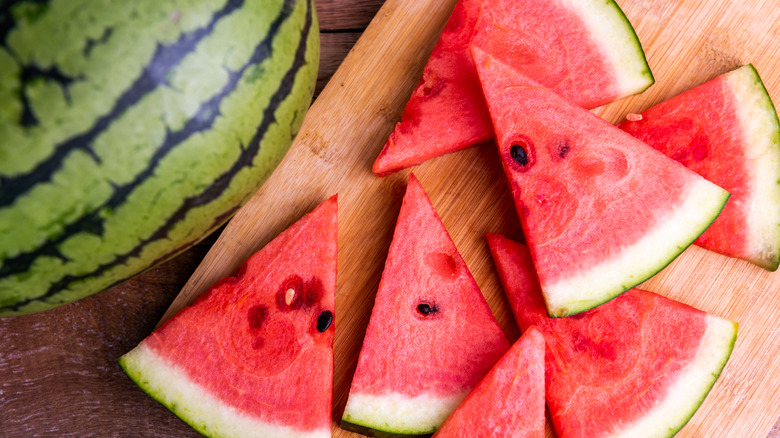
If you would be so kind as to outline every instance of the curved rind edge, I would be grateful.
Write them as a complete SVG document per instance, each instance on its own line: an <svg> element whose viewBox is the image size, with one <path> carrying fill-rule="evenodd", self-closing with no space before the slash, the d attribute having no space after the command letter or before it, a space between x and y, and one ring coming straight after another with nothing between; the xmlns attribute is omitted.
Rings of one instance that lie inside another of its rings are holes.
<svg viewBox="0 0 780 438"><path fill-rule="evenodd" d="M350 392L341 422L359 433L367 434L356 429L372 431L370 436L386 437L391 436L427 436L434 433L467 395L467 391L455 395L434 397L426 394L414 396L397 393L377 395Z"/></svg>
<svg viewBox="0 0 780 438"><path fill-rule="evenodd" d="M584 2L580 0L565 0L568 6L573 9L588 27L591 34L608 56L615 71L615 78L620 84L620 94L615 100L642 92L654 84L655 79L649 66L644 50L634 27L620 6L613 0L594 2Z"/></svg>
<svg viewBox="0 0 780 438"><path fill-rule="evenodd" d="M272 436L282 438L326 438L331 436L330 429L314 431L300 431L284 426L272 424L253 418L221 402L210 393L190 380L183 371L159 356L142 342L137 347L118 359L119 364L131 380L150 396L163 405L186 423L202 434L209 437L230 437L234 436L261 437Z"/></svg>
<svg viewBox="0 0 780 438"><path fill-rule="evenodd" d="M686 395L693 391L699 397L691 397L687 406L675 405L672 397L665 398L656 411L656 416L648 415L644 416L642 421L636 423L629 429L625 429L609 435L613 438L651 438L663 436L670 438L677 434L690 420L695 414L710 392L729 360L736 342L738 327L738 323L709 314L706 314L707 326L702 344L696 355L697 359L688 366L686 371L674 386L669 391L672 396L681 394ZM669 421L665 425L662 419L674 418L674 413L679 413L677 421ZM690 387L698 382L700 387ZM696 374L703 376L696 381Z"/></svg>
<svg viewBox="0 0 780 438"><path fill-rule="evenodd" d="M647 260L647 253L640 248L646 246L655 247L651 242L654 238L652 233L648 233L639 242L630 248L635 248L633 256L623 251L619 260L602 263L588 270L583 274L575 275L551 285L542 285L542 291L548 316L554 318L569 316L584 312L611 300L648 279L662 270L672 262L712 224L725 206L731 194L702 178L698 177L696 182L687 191L697 196L687 196L686 209L697 218L705 217L697 223L686 217L665 221L665 223L681 223L688 227L687 231L677 234L682 237L671 247L667 247L657 258L657 263L648 265L645 261L640 263L646 267L642 270L636 270L627 278L617 279L605 287L599 287L609 272L625 272L625 268L615 267L616 263L634 267L639 264L636 260ZM655 229L655 234L663 234L668 241L669 227ZM560 290L569 297L552 299L550 295L561 294ZM583 293L591 293L591 298L581 299ZM570 298L579 298L576 302Z"/></svg>
<svg viewBox="0 0 780 438"><path fill-rule="evenodd" d="M751 63L723 75L724 76L735 100L738 119L744 134L745 155L751 167L756 196L749 200L750 211L747 215L749 242L752 257L749 261L769 271L776 271L780 263L780 124L775 106L756 68ZM773 212L766 212L767 205L776 206Z"/></svg>

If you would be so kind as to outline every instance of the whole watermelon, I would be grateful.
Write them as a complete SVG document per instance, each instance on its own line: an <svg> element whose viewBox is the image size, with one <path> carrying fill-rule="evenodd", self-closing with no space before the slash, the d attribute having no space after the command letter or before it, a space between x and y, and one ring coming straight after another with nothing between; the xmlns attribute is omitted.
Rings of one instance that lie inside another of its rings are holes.
<svg viewBox="0 0 780 438"><path fill-rule="evenodd" d="M319 32L313 0L21 0L0 4L0 316L30 313L71 302L115 285L184 251L224 223L264 182L288 150L311 101L319 62Z"/></svg>

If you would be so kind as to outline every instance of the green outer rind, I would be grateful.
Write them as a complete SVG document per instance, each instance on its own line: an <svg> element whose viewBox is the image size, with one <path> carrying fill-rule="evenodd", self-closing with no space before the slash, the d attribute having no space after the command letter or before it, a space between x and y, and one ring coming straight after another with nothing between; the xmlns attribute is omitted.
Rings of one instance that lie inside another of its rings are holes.
<svg viewBox="0 0 780 438"><path fill-rule="evenodd" d="M385 431L371 428L350 422L342 419L340 423L340 427L345 430L376 438L394 438L398 437L413 438L422 438L431 437L433 433L423 434L408 434Z"/></svg>
<svg viewBox="0 0 780 438"><path fill-rule="evenodd" d="M780 120L778 116L776 108L757 70L753 64L748 64L744 67L750 69L753 82L752 87L761 97L760 101L762 109L768 117L771 127L771 141L774 146L775 157L773 157L775 162L779 162L780 152ZM780 222L773 225L776 237L773 248L774 256L772 257L753 260L750 261L763 268L773 272L777 270L780 265ZM772 176L775 182L775 197L780 190L780 167L775 168ZM774 197L774 201L776 205L780 205L780 198Z"/></svg>
<svg viewBox="0 0 780 438"><path fill-rule="evenodd" d="M615 77L620 85L620 98L640 93L654 84L655 80L646 58L644 50L632 24L618 4L613 0L604 0L585 2L578 0L564 0L568 7L573 8L590 30L592 36L599 36L594 40L599 43L609 58L610 64L615 70ZM627 38L619 44L615 44L616 38ZM623 83L627 78L631 78L630 85ZM595 18L600 22L594 23L589 18ZM615 47L620 47L616 54ZM616 32L608 32L609 28ZM592 3L588 7L586 3ZM600 14L594 12L605 12Z"/></svg>
<svg viewBox="0 0 780 438"><path fill-rule="evenodd" d="M208 434L208 428L204 425L195 421L188 416L174 403L169 403L149 386L147 379L133 367L129 363L130 360L128 355L123 355L118 360L119 365L130 379L145 393L168 409L183 421L188 424L197 431L205 436L213 436Z"/></svg>
<svg viewBox="0 0 780 438"><path fill-rule="evenodd" d="M367 430L371 430L380 436L426 436L435 432L465 398L471 389L452 394L436 396L426 393L413 396L396 392L387 392L380 394L373 394L351 391L342 415L342 421Z"/></svg>
<svg viewBox="0 0 780 438"><path fill-rule="evenodd" d="M649 266L645 272L634 275L635 281L622 284L612 290L605 292L596 299L586 300L579 301L573 305L569 304L563 309L551 305L545 294L545 304L548 315L552 318L564 317L578 314L594 308L613 299L645 281L662 270L672 262L706 230L716 219L725 206L730 196L729 192L721 191L723 194L722 201L717 209L714 211L709 220L702 223L700 228L690 235L688 239L680 245L677 245L668 255L665 262L651 267Z"/></svg>
<svg viewBox="0 0 780 438"><path fill-rule="evenodd" d="M187 377L175 364L169 363L147 347L143 343L119 358L118 363L131 380L148 395L167 408L183 421L205 436L216 438L230 438L238 435L252 437L274 436L280 438L324 438L331 435L330 428L312 431L299 431L285 426L270 424L239 411L217 399L196 384L191 382ZM177 398L182 403L176 403Z"/></svg>
<svg viewBox="0 0 780 438"><path fill-rule="evenodd" d="M666 436L670 438L679 432L690 420L695 414L708 395L714 385L725 367L733 351L736 342L738 331L738 322L731 321L734 328L733 335L729 344L728 350L721 361L718 366L718 371L714 373L710 384L706 390L701 396L700 400L695 405L691 412L687 415L677 429L670 431L670 434Z"/></svg>
<svg viewBox="0 0 780 438"><path fill-rule="evenodd" d="M147 149L134 155L134 145L125 145L120 153L110 152L109 143L100 139L121 137L125 125L113 124L92 143L93 152L101 161L95 164L82 149L71 152L50 182L37 184L7 208L0 208L0 238L9 244L0 249L0 316L20 315L44 310L74 301L120 283L181 253L221 226L263 183L282 159L301 125L313 94L319 60L319 34L316 13L311 5L311 24L306 28L307 0L287 5L290 15L285 19L272 43L273 50L259 64L249 64L237 87L221 102L216 120L208 131L199 131L174 148L157 164L147 164L154 152ZM170 92L166 86L158 86L154 91L117 117L132 123L142 104L163 108ZM139 175L139 165L154 171L116 207L103 207L117 193L111 189L126 184ZM193 110L212 96L217 82L193 86L199 92L183 95ZM242 61L238 49L213 58L220 72L237 71ZM246 153L245 145L256 137L261 118L271 121L263 134L256 154L248 156L238 165L236 159ZM0 156L10 156L9 160L0 159L0 176L10 178L27 168L12 168L17 150L0 150ZM256 27L272 21L277 11L269 11L266 18L251 11L240 10L242 24ZM167 78L175 89L193 66L186 58ZM169 134L184 126L187 114L172 111L164 121ZM206 50L222 50L210 33L191 55L200 59ZM158 48L175 42L182 33L156 42ZM67 136L78 134L85 124L71 123ZM296 49L303 48L302 64L294 70ZM78 218L88 218L89 227L72 229ZM289 88L274 105L270 103L282 86ZM157 125L155 130L143 130L153 137L163 134ZM8 51L0 45L0 69ZM77 188L71 181L83 180L89 188ZM69 192L81 197L81 201L69 203ZM0 133L16 129L0 122ZM280 81L290 73L292 79L277 86L271 81ZM0 101L6 91L0 74ZM238 47L242 38L229 42ZM0 104L0 114L9 109ZM308 39L300 38L308 28ZM242 3L256 8L262 4ZM269 106L277 111L264 113ZM254 120L237 120L251 116ZM122 82L116 88L130 85Z"/></svg>
<svg viewBox="0 0 780 438"><path fill-rule="evenodd" d="M659 435L660 432L651 430L631 430L627 432L623 431L608 435L613 438L654 438L663 436L670 438L677 434L690 420L695 414L704 401L719 377L728 361L733 351L737 336L738 328L738 323L733 321L724 321L731 324L733 328L732 336L729 341L727 350L723 352L721 359L713 368L712 377L709 383L705 389L701 394L699 399L690 405L690 411L681 414L679 424L671 425L665 435ZM712 315L707 315L708 318L719 318Z"/></svg>
<svg viewBox="0 0 780 438"><path fill-rule="evenodd" d="M622 18L625 24L627 34L633 42L633 46L637 48L638 54L644 64L644 69L641 70L641 76L646 78L647 82L646 86L634 90L632 94L639 94L654 84L655 79L649 66L645 53L635 29L628 18L618 4L613 0L608 0L608 2Z"/></svg>

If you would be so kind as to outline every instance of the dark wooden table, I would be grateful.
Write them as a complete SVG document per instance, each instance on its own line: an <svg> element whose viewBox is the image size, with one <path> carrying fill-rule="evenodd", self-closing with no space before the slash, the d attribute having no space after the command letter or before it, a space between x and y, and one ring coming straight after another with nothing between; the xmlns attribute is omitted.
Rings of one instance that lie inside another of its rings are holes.
<svg viewBox="0 0 780 438"><path fill-rule="evenodd" d="M58 436L141 437L183 437L200 435L139 389L121 370L115 360L136 345L151 332L216 238L216 233L180 256L123 284L81 301L39 314L0 319L0 437ZM316 92L322 89L381 5L383 0L317 0L322 37L322 57ZM768 436L780 438L780 422Z"/></svg>
<svg viewBox="0 0 780 438"><path fill-rule="evenodd" d="M127 437L175 437L200 436L197 432L143 392L123 373L116 360L149 335L218 235L219 231L176 258L118 286L72 304L37 314L0 319L0 437L66 436ZM382 0L316 0L321 32L321 60L316 92L320 92L382 4Z"/></svg>

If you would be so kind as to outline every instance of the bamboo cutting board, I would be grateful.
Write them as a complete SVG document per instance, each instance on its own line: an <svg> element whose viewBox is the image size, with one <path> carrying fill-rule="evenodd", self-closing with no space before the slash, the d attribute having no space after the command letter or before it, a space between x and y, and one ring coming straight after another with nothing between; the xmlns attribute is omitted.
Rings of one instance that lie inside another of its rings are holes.
<svg viewBox="0 0 780 438"><path fill-rule="evenodd" d="M409 170L382 179L372 175L370 168L396 121L454 4L453 0L388 0L313 105L291 151L271 178L231 221L163 318L170 317L221 277L232 274L244 260L321 201L335 193L339 194L339 265L336 310L334 405L334 437L354 436L338 427L393 230ZM678 436L691 437L766 437L780 415L780 331L776 323L780 315L780 273L770 273L749 264L693 247L642 287L740 323L739 336L730 361L702 407ZM747 63L754 63L774 101L780 103L780 13L774 0L618 0L620 6L635 27L657 82L645 93L603 107L594 112L613 123L727 71ZM411 169L422 183L510 341L519 336L483 237L487 231L519 239L520 229L496 151L484 145L438 158Z"/></svg>

